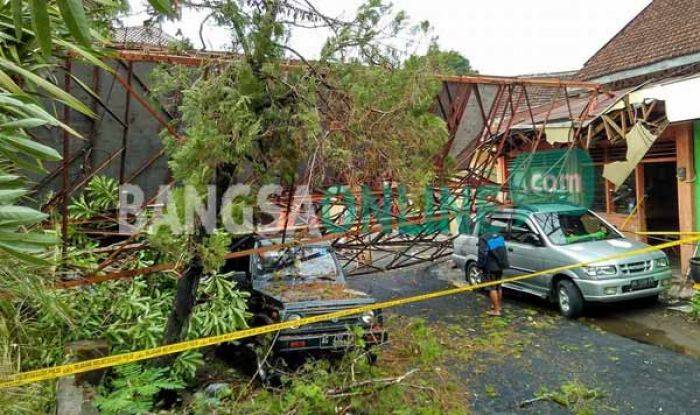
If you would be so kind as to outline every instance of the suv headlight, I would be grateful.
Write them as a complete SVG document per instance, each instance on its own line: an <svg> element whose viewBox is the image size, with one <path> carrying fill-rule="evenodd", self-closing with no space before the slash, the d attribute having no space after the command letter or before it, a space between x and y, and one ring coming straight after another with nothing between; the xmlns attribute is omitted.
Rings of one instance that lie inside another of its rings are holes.
<svg viewBox="0 0 700 415"><path fill-rule="evenodd" d="M602 276L611 276L617 274L617 269L613 264L608 266L595 266L583 267L583 271L589 276L593 277Z"/></svg>
<svg viewBox="0 0 700 415"><path fill-rule="evenodd" d="M289 314L285 319L285 321L289 322L290 321L296 321L301 319L301 316L297 314ZM292 326L289 328L294 329L298 329L299 327L299 325L295 325L297 326Z"/></svg>
<svg viewBox="0 0 700 415"><path fill-rule="evenodd" d="M654 260L654 268L668 268L669 266L669 261L667 257L662 257L664 258L659 258Z"/></svg>
<svg viewBox="0 0 700 415"><path fill-rule="evenodd" d="M362 314L361 319L363 323L367 324L371 324L373 323L375 319L375 315L374 311L370 310Z"/></svg>

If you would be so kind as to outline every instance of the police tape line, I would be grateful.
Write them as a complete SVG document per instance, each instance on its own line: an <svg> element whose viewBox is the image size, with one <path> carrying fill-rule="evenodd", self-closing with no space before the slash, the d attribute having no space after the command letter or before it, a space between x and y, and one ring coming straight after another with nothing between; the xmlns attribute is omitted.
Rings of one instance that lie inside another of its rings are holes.
<svg viewBox="0 0 700 415"><path fill-rule="evenodd" d="M625 258L659 250L690 242L700 241L700 235L676 241L669 242L600 258L590 261L552 268L528 274L505 278L499 281L486 282L474 285L437 291L425 294L370 304L362 306L304 318L297 320L271 324L259 327L240 330L225 334L171 344L138 351L125 353L47 368L7 375L0 377L0 388L7 388L110 367L173 354L204 347L251 337L306 325L350 316L373 310L390 308L476 290L503 283L513 282L543 275L556 273L593 264Z"/></svg>

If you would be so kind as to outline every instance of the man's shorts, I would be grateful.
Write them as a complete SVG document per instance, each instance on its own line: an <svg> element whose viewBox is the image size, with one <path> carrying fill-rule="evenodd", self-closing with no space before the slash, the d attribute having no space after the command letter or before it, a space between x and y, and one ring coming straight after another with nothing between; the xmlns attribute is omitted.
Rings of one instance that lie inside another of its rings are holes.
<svg viewBox="0 0 700 415"><path fill-rule="evenodd" d="M501 281L502 277L502 271L485 271L484 274L483 278L483 282L488 282ZM485 289L489 291L496 290L501 288L501 284L497 284L499 285L494 285L486 287Z"/></svg>

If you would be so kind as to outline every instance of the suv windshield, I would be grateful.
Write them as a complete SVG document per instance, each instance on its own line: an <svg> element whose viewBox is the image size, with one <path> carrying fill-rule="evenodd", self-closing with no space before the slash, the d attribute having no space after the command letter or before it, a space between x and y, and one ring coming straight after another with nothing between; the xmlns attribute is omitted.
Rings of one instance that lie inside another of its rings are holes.
<svg viewBox="0 0 700 415"><path fill-rule="evenodd" d="M567 245L584 242L619 238L623 237L617 232L592 213L588 211L582 210L576 211L537 213L533 215L535 219L549 240L556 245Z"/></svg>
<svg viewBox="0 0 700 415"><path fill-rule="evenodd" d="M327 247L309 246L293 247L275 251L265 252L259 256L258 267L265 278L266 277L287 278L291 279L298 278L306 280L319 280L336 281L339 275L335 260Z"/></svg>

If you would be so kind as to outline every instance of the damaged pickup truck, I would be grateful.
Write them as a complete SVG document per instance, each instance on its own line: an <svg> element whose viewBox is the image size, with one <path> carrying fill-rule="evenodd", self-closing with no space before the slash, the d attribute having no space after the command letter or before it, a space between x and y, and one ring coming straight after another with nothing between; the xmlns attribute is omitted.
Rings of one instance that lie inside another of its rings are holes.
<svg viewBox="0 0 700 415"><path fill-rule="evenodd" d="M374 303L375 299L362 292L347 288L343 271L330 245L290 246L250 256L246 285L250 290L249 311L253 314L252 325L256 326L286 321L293 321L306 317ZM382 326L383 320L380 309L353 316L306 325L281 331L272 346L272 353L279 354L298 352L308 353L319 352L341 352L355 346L361 336L365 347L383 343L388 337ZM256 247L270 246L281 242L273 239L262 239L255 242Z"/></svg>

